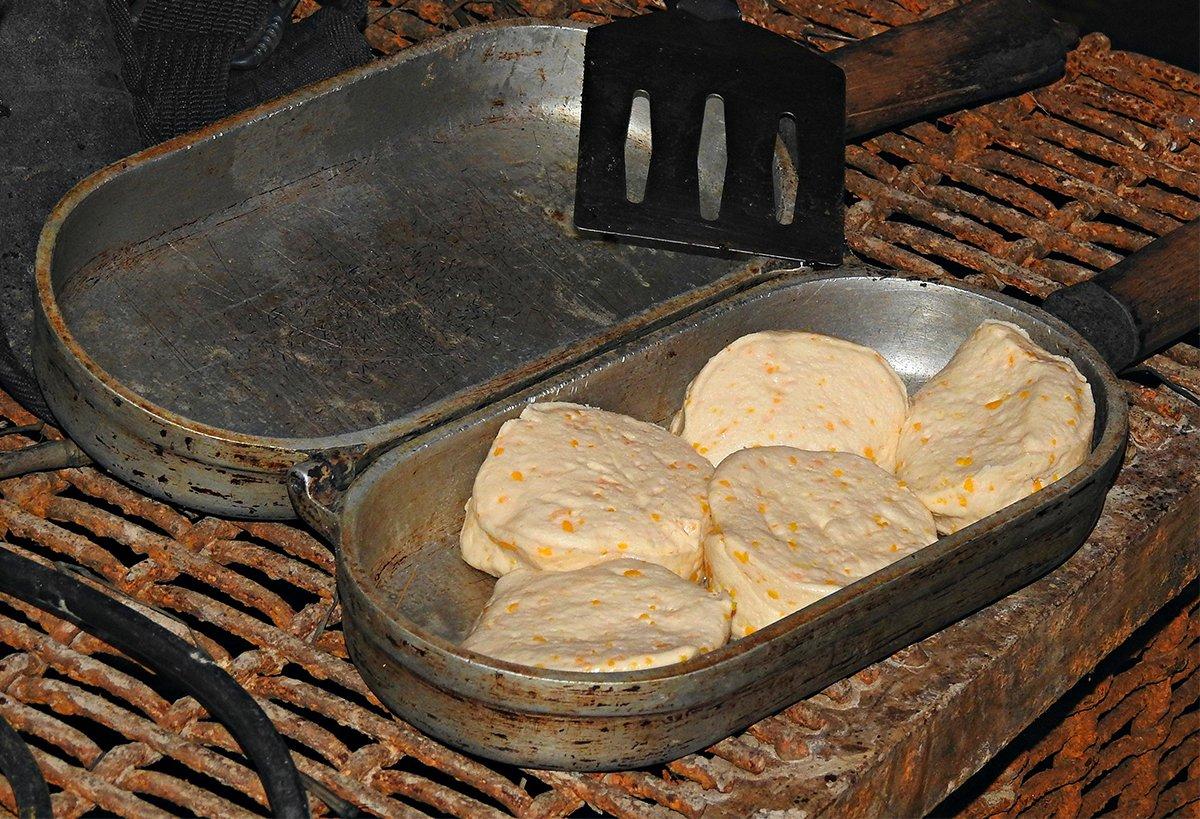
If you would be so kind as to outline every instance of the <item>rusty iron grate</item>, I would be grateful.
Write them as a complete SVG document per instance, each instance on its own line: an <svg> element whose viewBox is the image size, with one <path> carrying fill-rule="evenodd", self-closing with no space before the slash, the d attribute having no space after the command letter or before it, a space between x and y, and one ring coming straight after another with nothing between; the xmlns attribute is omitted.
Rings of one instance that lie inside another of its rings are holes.
<svg viewBox="0 0 1200 819"><path fill-rule="evenodd" d="M1200 608L1200 589L1193 585L1130 638L1127 644L1104 660L1091 679L1084 680L1020 739L1021 752L1001 754L962 789L963 793L944 809L969 819L1027 816L1194 816L1200 800Z"/></svg>
<svg viewBox="0 0 1200 819"><path fill-rule="evenodd" d="M282 524L242 523L194 515L151 500L88 468L0 481L0 521L8 547L40 561L68 567L146 606L161 623L205 648L259 700L289 742L301 771L347 802L374 814L551 817L596 810L620 816L698 815L707 810L730 811L799 776L815 794L838 783L838 760L861 752L848 728L868 713L883 687L919 682L932 657L918 644L707 750L658 769L596 776L509 769L457 754L390 716L369 693L348 660L333 597L333 556L306 531ZM1072 54L1066 79L1045 89L870 139L848 148L848 240L855 252L878 263L935 279L958 279L1031 297L1093 275L1182 221L1200 217L1200 78L1152 60L1109 50L1104 38L1093 34ZM266 798L230 737L193 701L164 688L153 675L67 623L13 601L0 598L0 712L30 742L52 788L56 815L188 813L229 816L263 812ZM435 0L372 7L369 37L384 52L478 21L525 14L595 20L647 10L647 0L511 0L446 4ZM853 0L831 5L799 0L750 0L742 5L748 18L826 49L957 4L919 0ZM1152 359L1153 373L1128 386L1133 405L1131 459L1169 444L1196 409L1162 380L1200 393L1200 349L1183 343ZM0 394L0 412L16 425L31 417ZM0 808L14 809L11 791L0 779ZM0 436L0 449L28 445L28 438ZM315 813L331 809L314 798Z"/></svg>

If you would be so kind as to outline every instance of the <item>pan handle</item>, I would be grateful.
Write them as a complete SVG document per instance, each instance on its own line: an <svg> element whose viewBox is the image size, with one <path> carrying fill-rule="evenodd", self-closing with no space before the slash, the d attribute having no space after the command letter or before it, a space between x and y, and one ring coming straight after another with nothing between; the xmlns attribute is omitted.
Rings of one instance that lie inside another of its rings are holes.
<svg viewBox="0 0 1200 819"><path fill-rule="evenodd" d="M297 513L304 522L317 531L335 551L340 548L341 526L341 515L345 491L357 471L353 460L325 454L320 454L291 468L287 477L288 494Z"/></svg>
<svg viewBox="0 0 1200 819"><path fill-rule="evenodd" d="M1139 362L1181 336L1196 329L1200 321L1200 219L1182 226L1131 255L1091 280L1056 291L1045 300L1043 307L1072 326L1096 348L1117 373Z"/></svg>
<svg viewBox="0 0 1200 819"><path fill-rule="evenodd" d="M827 56L846 73L846 139L853 138L1053 81L1064 72L1066 51L1077 40L1077 33L1055 20L1036 0L979 0L916 23L905 25L841 48Z"/></svg>

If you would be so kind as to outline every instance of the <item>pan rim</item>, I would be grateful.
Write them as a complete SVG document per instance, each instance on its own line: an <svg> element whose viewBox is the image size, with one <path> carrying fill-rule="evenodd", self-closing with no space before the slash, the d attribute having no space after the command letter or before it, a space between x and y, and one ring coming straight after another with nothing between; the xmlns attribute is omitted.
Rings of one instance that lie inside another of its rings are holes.
<svg viewBox="0 0 1200 819"><path fill-rule="evenodd" d="M411 60L460 46L464 42L502 30L547 28L584 31L592 25L571 20L520 18L481 24L446 34L410 47L389 58L380 59L344 72L140 151L97 170L78 182L59 199L43 224L35 256L35 348L54 344L59 356L75 365L116 407L127 407L160 427L196 438L201 447L233 446L268 457L303 458L306 453L352 448L369 448L408 439L477 409L478 404L427 419L421 408L379 424L323 436L272 436L240 432L198 421L146 398L100 365L74 335L62 311L53 279L53 264L58 235L79 204L125 172L249 126ZM226 467L228 458L207 458L196 448L190 448L186 456L202 462ZM256 467L239 458L238 469L273 474L280 471L269 464ZM530 385L519 383L510 387L509 395ZM41 365L34 365L40 381Z"/></svg>
<svg viewBox="0 0 1200 819"><path fill-rule="evenodd" d="M715 668L733 663L750 663L790 631L816 626L854 597L896 581L920 565L959 550L998 525L1011 526L1019 519L1035 516L1039 509L1083 490L1123 448L1127 435L1128 403L1116 375L1093 347L1069 325L1034 304L957 282L935 282L915 276L881 275L883 271L864 265L851 270L815 271L785 270L662 327L542 379L523 389L415 436L387 452L356 476L347 489L341 506L338 549L339 589L348 583L354 596L369 607L372 620L383 622L422 653L433 652L441 663L461 664L528 691L571 690L598 698L597 686L609 697L640 691L648 683L661 683L712 673ZM352 527L346 523L364 497L368 484L399 467L416 452L500 410L540 399L549 391L677 330L681 323L750 302L771 291L813 282L847 278L858 278L932 288L943 288L1002 303L1049 327L1086 360L1098 377L1092 388L1102 387L1105 424L1083 463L1056 482L849 585L748 636L736 639L713 651L680 663L627 672L579 672L536 669L467 651L379 604L385 597L347 541ZM543 713L563 713L550 701ZM429 685L445 688L439 679L422 678ZM723 695L714 687L713 697Z"/></svg>

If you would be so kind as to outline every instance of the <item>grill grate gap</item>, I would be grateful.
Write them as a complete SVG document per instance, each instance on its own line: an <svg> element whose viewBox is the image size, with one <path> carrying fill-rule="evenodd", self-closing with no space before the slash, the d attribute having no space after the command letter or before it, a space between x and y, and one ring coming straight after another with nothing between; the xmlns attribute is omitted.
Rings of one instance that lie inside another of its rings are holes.
<svg viewBox="0 0 1200 819"><path fill-rule="evenodd" d="M326 692L342 699L377 716L381 716L391 719L390 713L381 707L370 703L365 697L354 691L348 689L333 680L316 678L301 666L295 663L288 663L281 671L281 676L306 683L321 691ZM343 662L336 659L329 662Z"/></svg>
<svg viewBox="0 0 1200 819"><path fill-rule="evenodd" d="M70 482L62 490L55 493L56 497L78 501L122 519L130 520L140 527L151 533L174 541L174 536L150 518L135 512L127 513L112 500L85 492Z"/></svg>
<svg viewBox="0 0 1200 819"><path fill-rule="evenodd" d="M231 561L224 564L227 568L238 573L252 583L264 588L280 597L293 611L298 612L309 605L329 599L282 578L273 578L263 569L237 561ZM329 589L332 593L332 581Z"/></svg>

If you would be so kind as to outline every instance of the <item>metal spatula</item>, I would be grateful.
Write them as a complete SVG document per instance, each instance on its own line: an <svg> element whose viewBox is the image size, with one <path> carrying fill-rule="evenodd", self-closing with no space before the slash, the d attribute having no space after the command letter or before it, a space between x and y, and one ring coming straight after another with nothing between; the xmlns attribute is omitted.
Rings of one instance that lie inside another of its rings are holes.
<svg viewBox="0 0 1200 819"><path fill-rule="evenodd" d="M744 253L818 263L837 263L843 254L843 140L1050 81L1062 74L1066 49L1074 37L1033 0L985 0L846 46L826 58L788 39L741 20L735 0L674 0L668 10L591 28L586 41L574 222L582 233L673 245L680 249ZM642 191L626 166L626 145L638 137L629 128L635 98L648 99L650 155ZM701 151L715 131L718 147ZM714 116L713 99L720 101L724 117ZM701 186L702 176L716 177L713 186Z"/></svg>

